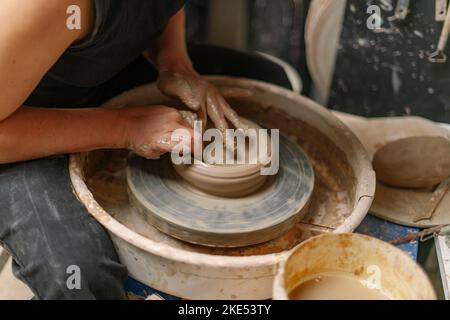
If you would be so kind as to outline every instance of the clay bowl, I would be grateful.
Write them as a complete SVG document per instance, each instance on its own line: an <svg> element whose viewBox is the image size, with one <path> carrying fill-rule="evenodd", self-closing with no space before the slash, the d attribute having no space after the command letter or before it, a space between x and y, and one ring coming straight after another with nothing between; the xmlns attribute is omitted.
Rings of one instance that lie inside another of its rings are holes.
<svg viewBox="0 0 450 320"><path fill-rule="evenodd" d="M273 296L275 300L287 300L290 292L304 282L321 275L330 274L352 277L373 286L372 289L377 289L390 299L397 300L435 300L436 296L431 283L424 272L410 257L407 253L383 241L360 234L326 234L314 237L304 242L295 249L287 259L282 262L274 281Z"/></svg>
<svg viewBox="0 0 450 320"><path fill-rule="evenodd" d="M220 165L208 164L204 162L195 163L191 165L174 165L175 170L181 178L189 182L192 186L209 194L225 197L243 197L252 193L261 187L267 179L267 176L261 175L261 170L264 166L256 159L254 164L247 160L245 164L232 164L228 165L224 164ZM253 122L245 119L240 120L250 128L258 130L262 128ZM269 136L266 144L262 146L263 150L267 150L270 156L270 147L271 141ZM248 144L246 144L245 154L248 159Z"/></svg>
<svg viewBox="0 0 450 320"><path fill-rule="evenodd" d="M174 165L175 170L179 175L183 179L190 183L193 187L203 191L209 194L225 197L243 197L252 193L261 187L267 179L267 176L260 175L260 168L257 167L255 172L248 170L240 170L241 168L234 169L233 167L208 165L204 163L193 165Z"/></svg>

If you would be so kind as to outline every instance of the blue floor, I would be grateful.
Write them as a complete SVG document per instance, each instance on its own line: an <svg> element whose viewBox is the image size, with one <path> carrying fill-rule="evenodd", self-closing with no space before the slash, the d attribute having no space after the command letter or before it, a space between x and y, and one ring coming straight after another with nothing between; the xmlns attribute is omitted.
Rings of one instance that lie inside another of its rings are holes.
<svg viewBox="0 0 450 320"><path fill-rule="evenodd" d="M413 232L418 232L420 229L408 227L392 223L378 218L369 214L366 217L361 224L355 231L355 232L368 235L385 241L388 241L397 239L407 235ZM409 253L412 258L417 261L418 250L419 246L419 242L415 241L417 242L411 243L407 243L397 246L399 248Z"/></svg>

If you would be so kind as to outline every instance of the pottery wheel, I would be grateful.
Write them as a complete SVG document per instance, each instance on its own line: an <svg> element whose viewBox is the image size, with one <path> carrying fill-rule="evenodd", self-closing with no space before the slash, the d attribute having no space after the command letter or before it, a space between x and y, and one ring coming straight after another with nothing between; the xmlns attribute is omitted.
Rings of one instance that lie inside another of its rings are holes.
<svg viewBox="0 0 450 320"><path fill-rule="evenodd" d="M238 247L256 244L271 240L285 233L305 215L314 184L314 176L312 166L305 153L299 146L280 134L280 168L277 176L269 177L263 186L255 192L247 196L239 198L227 198L208 194L192 186L177 175L172 165L170 155L165 156L159 160L148 160L135 155L130 156L127 172L127 179L130 197L133 204L149 223L168 235L187 242L209 246L224 247Z"/></svg>

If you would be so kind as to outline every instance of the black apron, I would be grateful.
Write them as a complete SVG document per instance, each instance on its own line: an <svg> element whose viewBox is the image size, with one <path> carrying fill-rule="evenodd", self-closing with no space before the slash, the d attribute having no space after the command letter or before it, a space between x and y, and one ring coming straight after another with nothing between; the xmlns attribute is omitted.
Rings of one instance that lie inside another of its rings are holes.
<svg viewBox="0 0 450 320"><path fill-rule="evenodd" d="M107 84L116 76L126 68L133 64L164 30L169 20L184 4L185 0L94 0L95 8L95 23L93 33L85 40L68 48L42 80L24 105L47 107L88 107L97 105L103 102L111 93ZM138 68L136 65L129 68Z"/></svg>

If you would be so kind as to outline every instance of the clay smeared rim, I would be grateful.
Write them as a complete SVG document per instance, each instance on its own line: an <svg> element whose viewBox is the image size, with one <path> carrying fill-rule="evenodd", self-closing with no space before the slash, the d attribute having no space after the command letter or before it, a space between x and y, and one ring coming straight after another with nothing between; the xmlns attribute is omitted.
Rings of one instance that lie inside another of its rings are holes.
<svg viewBox="0 0 450 320"><path fill-rule="evenodd" d="M395 255L401 258L403 262L410 264L407 267L411 274L414 274L422 278L425 285L423 291L433 296L434 299L437 299L436 293L430 280L422 267L414 261L408 253L382 240L369 236L361 234L350 234L342 233L340 234L323 234L309 238L290 251L287 257L281 262L274 279L273 292L273 297L275 297L279 300L289 300L288 293L285 288L285 283L284 279L286 266L287 266L294 255L304 249L301 248L313 248L316 246L325 245L323 240L327 238L333 239L337 243L349 237L360 242L373 242L383 252L390 255ZM312 247L311 244L315 244Z"/></svg>
<svg viewBox="0 0 450 320"><path fill-rule="evenodd" d="M184 165L178 165L188 171L189 170L199 175L204 176L215 178L230 178L230 179L250 176L259 173L262 167L262 166L258 164L252 165L230 166L228 167L224 165L211 165L201 162L194 166Z"/></svg>
<svg viewBox="0 0 450 320"><path fill-rule="evenodd" d="M216 268L220 267L235 268L260 267L271 267L277 264L288 256L292 249L287 251L263 255L245 256L224 256L193 252L173 247L147 238L126 227L115 219L102 208L95 199L85 183L82 171L82 162L83 154L74 154L70 156L69 169L74 191L78 198L99 223L115 236L142 250L160 257L184 263L200 266ZM322 118L329 126L333 127L350 149L351 154L356 158L351 162L358 163L355 174L358 179L355 192L357 201L351 215L333 232L338 233L352 232L361 222L368 212L374 197L375 189L375 175L367 154L361 143L351 130L328 110L324 107L309 99L293 92L278 86L251 79L219 76L207 76L209 81L229 86L236 86L283 96L300 104L305 108L309 108Z"/></svg>

